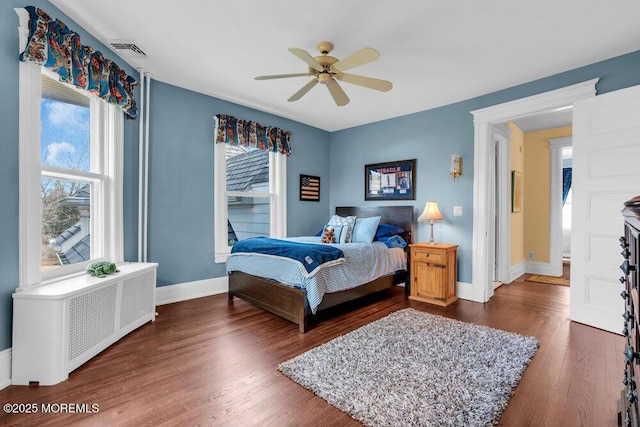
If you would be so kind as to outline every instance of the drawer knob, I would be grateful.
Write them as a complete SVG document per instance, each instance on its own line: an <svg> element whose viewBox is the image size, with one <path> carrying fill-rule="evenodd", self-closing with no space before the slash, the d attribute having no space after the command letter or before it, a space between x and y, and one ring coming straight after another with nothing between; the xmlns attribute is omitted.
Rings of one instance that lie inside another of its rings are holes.
<svg viewBox="0 0 640 427"><path fill-rule="evenodd" d="M626 237L622 236L619 239L620 243L623 248L628 245Z"/></svg>
<svg viewBox="0 0 640 427"><path fill-rule="evenodd" d="M628 247L625 247L621 253L621 254L625 259L629 259L630 255L631 255L630 251Z"/></svg>
<svg viewBox="0 0 640 427"><path fill-rule="evenodd" d="M630 403L634 403L637 399L637 392L638 391L634 390L626 394L627 398L627 399Z"/></svg>
<svg viewBox="0 0 640 427"><path fill-rule="evenodd" d="M627 309L623 315L623 317L627 323L634 318L633 314L631 314Z"/></svg>
<svg viewBox="0 0 640 427"><path fill-rule="evenodd" d="M629 294L625 291L627 290L623 290L620 295L623 299L627 299L628 295ZM621 282L624 283L624 278L621 277Z"/></svg>
<svg viewBox="0 0 640 427"><path fill-rule="evenodd" d="M628 275L630 271L634 271L636 270L636 266L632 265L629 264L629 260L625 260L621 266L620 267L626 275Z"/></svg>
<svg viewBox="0 0 640 427"><path fill-rule="evenodd" d="M621 276L619 279L620 283L625 284L626 280L624 276Z"/></svg>
<svg viewBox="0 0 640 427"><path fill-rule="evenodd" d="M622 334L627 337L628 337L629 333L628 328L627 329L626 325L622 331Z"/></svg>

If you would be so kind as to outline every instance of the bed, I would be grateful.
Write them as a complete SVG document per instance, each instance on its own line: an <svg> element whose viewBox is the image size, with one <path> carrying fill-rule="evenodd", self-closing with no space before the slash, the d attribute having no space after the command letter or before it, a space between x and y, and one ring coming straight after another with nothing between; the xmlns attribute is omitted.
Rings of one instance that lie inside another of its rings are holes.
<svg viewBox="0 0 640 427"><path fill-rule="evenodd" d="M306 290L286 285L274 280L239 271L230 271L229 276L229 290L228 294L230 305L236 296L265 310L298 324L300 333L307 332L314 316L308 301ZM396 225L401 227L406 231L401 237L409 244L413 242L413 206L366 206L364 207L337 207L335 213L341 217L354 216L361 218L380 216L380 223ZM315 311L316 314L321 311L352 300L384 290L405 282L408 290L408 266L407 270L385 275L358 286L342 291L325 293Z"/></svg>

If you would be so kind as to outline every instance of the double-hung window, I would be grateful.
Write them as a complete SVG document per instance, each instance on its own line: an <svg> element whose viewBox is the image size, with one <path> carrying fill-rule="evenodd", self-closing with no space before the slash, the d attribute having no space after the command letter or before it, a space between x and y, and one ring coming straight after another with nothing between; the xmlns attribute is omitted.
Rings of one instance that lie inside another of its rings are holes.
<svg viewBox="0 0 640 427"><path fill-rule="evenodd" d="M123 113L118 107L108 104L93 95L58 81L57 76L35 64L20 63L21 102L20 116L20 288L25 289L52 282L64 276L81 272L93 261L106 259L117 262L123 260L122 237L122 173Z"/></svg>
<svg viewBox="0 0 640 427"><path fill-rule="evenodd" d="M122 210L124 114L135 119L137 110L133 92L137 82L115 63L90 46L82 45L79 35L41 9L29 6L14 9L19 18L19 219L19 291L55 282L66 276L82 273L91 262L101 260L123 262L123 214Z"/></svg>
<svg viewBox="0 0 640 427"><path fill-rule="evenodd" d="M286 156L272 151L224 143L216 143L214 151L214 200L215 262L225 262L235 241L257 236L274 237L286 237Z"/></svg>

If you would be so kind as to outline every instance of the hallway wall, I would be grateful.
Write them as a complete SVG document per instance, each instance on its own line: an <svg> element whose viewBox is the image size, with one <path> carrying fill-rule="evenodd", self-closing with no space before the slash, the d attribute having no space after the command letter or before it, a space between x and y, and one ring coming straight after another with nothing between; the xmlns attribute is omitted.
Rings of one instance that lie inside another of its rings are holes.
<svg viewBox="0 0 640 427"><path fill-rule="evenodd" d="M523 256L529 261L544 263L550 263L550 162L549 139L567 137L572 136L572 126L556 128L524 133L524 144L526 156L524 158L524 168L527 173L524 182L524 239ZM534 255L532 259L528 256L532 251Z"/></svg>

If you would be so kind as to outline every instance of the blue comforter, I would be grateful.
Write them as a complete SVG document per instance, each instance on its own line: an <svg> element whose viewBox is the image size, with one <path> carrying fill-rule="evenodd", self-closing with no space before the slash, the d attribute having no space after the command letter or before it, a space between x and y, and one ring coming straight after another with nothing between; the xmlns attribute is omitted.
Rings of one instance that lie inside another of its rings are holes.
<svg viewBox="0 0 640 427"><path fill-rule="evenodd" d="M320 268L345 262L344 254L342 250L332 245L305 243L264 237L254 237L248 239L242 240L235 243L231 250L231 254L238 254L251 253L266 256L278 257L291 259L302 267L306 277L312 277Z"/></svg>

